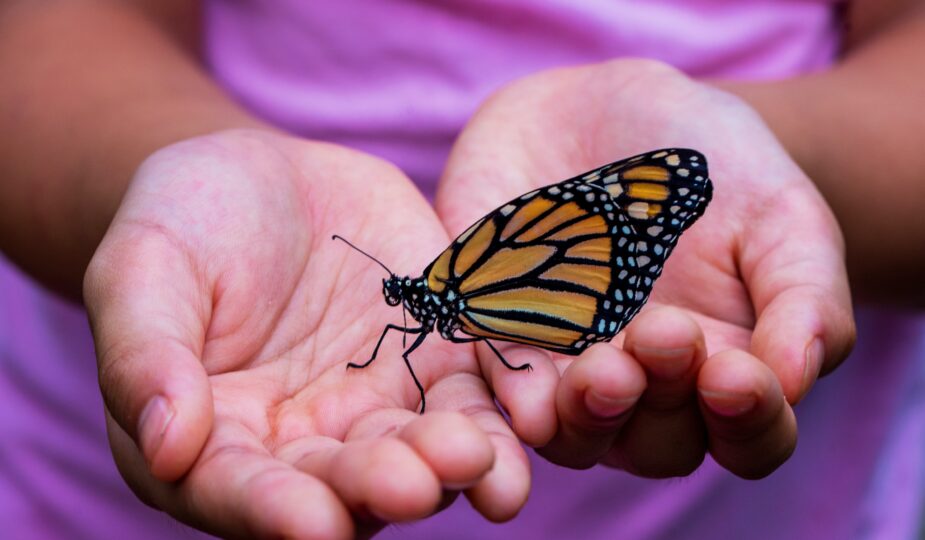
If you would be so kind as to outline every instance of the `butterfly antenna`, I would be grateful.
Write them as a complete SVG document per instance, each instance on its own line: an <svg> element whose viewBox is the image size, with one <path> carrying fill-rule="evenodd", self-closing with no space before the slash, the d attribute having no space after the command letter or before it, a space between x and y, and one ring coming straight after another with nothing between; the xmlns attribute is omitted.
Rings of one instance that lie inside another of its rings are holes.
<svg viewBox="0 0 925 540"><path fill-rule="evenodd" d="M359 248L339 235L332 235L332 240L340 240L342 241L354 249L372 260L378 264L386 270L390 275L395 275L392 271L381 262L377 259Z"/></svg>

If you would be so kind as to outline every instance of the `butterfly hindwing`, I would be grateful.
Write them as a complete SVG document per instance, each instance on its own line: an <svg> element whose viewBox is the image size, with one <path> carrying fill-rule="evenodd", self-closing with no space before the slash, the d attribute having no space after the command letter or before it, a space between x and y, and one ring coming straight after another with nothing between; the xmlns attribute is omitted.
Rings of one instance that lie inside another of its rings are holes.
<svg viewBox="0 0 925 540"><path fill-rule="evenodd" d="M669 148L646 153L613 163L579 177L589 183L607 189L616 203L625 211L636 234L636 261L641 281L637 293L647 299L656 278L661 274L667 259L682 233L696 221L712 198L712 185L710 181L705 157L697 151L680 148Z"/></svg>

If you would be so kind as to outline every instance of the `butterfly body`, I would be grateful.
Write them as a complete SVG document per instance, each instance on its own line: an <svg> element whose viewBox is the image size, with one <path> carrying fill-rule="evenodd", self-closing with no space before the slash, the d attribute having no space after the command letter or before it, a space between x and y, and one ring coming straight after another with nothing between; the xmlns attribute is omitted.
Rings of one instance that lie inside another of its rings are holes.
<svg viewBox="0 0 925 540"><path fill-rule="evenodd" d="M445 290L441 295L430 290L424 277L412 278L408 276L401 277L393 275L388 279L383 281L383 291L387 304L394 306L401 304L421 326L423 333L430 333L437 329L444 339L452 340L456 331L460 329L459 313L465 309L465 302L451 289Z"/></svg>
<svg viewBox="0 0 925 540"><path fill-rule="evenodd" d="M679 237L702 213L713 195L704 157L694 150L664 149L628 158L525 194L490 212L455 239L417 278L391 276L382 282L385 299L390 306L402 305L421 326L412 328L388 325L368 362L349 367L366 367L375 357L383 338L390 329L419 335L403 356L410 370L408 354L419 346L427 335L437 329L443 338L455 342L484 341L509 368L522 369L529 366L511 366L489 340L515 342L544 348L561 354L577 355L594 343L611 340L641 309ZM411 370L421 394L423 411L423 389Z"/></svg>

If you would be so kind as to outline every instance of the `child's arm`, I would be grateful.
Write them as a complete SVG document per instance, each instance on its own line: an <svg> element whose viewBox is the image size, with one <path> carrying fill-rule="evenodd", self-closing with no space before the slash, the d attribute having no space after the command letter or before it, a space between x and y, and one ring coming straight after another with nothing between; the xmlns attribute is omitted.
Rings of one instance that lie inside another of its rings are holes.
<svg viewBox="0 0 925 540"><path fill-rule="evenodd" d="M925 2L918 0L855 0L847 11L848 30L844 57L833 68L822 73L778 82L758 83L724 83L720 85L744 98L760 113L799 164L815 182L838 217L847 241L848 266L854 288L867 296L923 304L925 291L919 284L925 272L925 229L922 219L925 186Z"/></svg>
<svg viewBox="0 0 925 540"><path fill-rule="evenodd" d="M156 149L185 138L222 129L262 125L224 95L166 29L157 24L145 10L132 5L144 2L35 2L28 0L5 2L0 11L0 155L0 249L33 276L72 296L78 297L85 268L108 225L138 164ZM160 17L192 21L195 4L184 0L150 3Z"/></svg>

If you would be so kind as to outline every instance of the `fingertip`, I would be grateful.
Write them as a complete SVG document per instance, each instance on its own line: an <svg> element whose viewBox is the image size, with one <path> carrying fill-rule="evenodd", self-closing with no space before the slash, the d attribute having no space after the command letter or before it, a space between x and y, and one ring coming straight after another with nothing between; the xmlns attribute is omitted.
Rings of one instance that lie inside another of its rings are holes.
<svg viewBox="0 0 925 540"><path fill-rule="evenodd" d="M100 360L99 382L111 416L135 441L145 460L152 475L159 480L167 482L175 481L189 471L205 444L213 425L213 403L209 379L198 359L189 349L171 340L120 351L112 350Z"/></svg>
<svg viewBox="0 0 925 540"><path fill-rule="evenodd" d="M695 320L682 309L670 306L661 306L642 311L626 329L626 337L624 348L628 350L637 347L659 349L672 349L689 347L703 341L703 332Z"/></svg>
<svg viewBox="0 0 925 540"><path fill-rule="evenodd" d="M204 372L202 377L192 375L186 380L175 379L167 392L170 399L158 394L145 405L144 413L139 419L139 443L152 475L160 481L172 482L180 478L192 467L206 443L212 428L214 409L210 386Z"/></svg>
<svg viewBox="0 0 925 540"><path fill-rule="evenodd" d="M339 472L344 475L360 477L354 479L361 488L361 492L356 494L358 500L366 500L370 512L380 519L387 522L405 521L423 518L432 513L441 502L442 490L439 480L436 475L408 444L392 437L378 440L373 446L363 468L345 468Z"/></svg>
<svg viewBox="0 0 925 540"><path fill-rule="evenodd" d="M583 431L612 431L619 418L637 402L646 389L646 375L637 362L623 351L608 345L598 345L589 349L565 370L557 394L557 406L561 420Z"/></svg>
<svg viewBox="0 0 925 540"><path fill-rule="evenodd" d="M284 480L274 479L271 474L264 478L258 479L252 487L251 508L247 511L251 515L252 527L257 536L266 537L319 539L345 539L354 537L354 522L349 512L329 487L315 478L305 475L294 476L287 472Z"/></svg>
<svg viewBox="0 0 925 540"><path fill-rule="evenodd" d="M460 413L435 411L414 420L403 428L400 435L429 465L440 480L443 486L448 489L464 489L470 487L491 470L495 458L493 447L489 438L474 422Z"/></svg>
<svg viewBox="0 0 925 540"><path fill-rule="evenodd" d="M849 298L843 299L838 295L827 295L826 291L814 286L803 286L789 289L779 294L760 314L753 334L751 348L777 375L789 404L796 404L807 394L818 377L831 371L845 359L853 347L856 337L856 329Z"/></svg>
<svg viewBox="0 0 925 540"><path fill-rule="evenodd" d="M253 444L245 439L231 446L214 448L208 459L203 460L184 481L171 488L170 494L164 497L162 508L186 522L220 537L293 538L351 538L355 533L354 521L345 504L331 486L315 477L301 472L268 455L258 443ZM237 431L239 426L225 425L225 429Z"/></svg>
<svg viewBox="0 0 925 540"><path fill-rule="evenodd" d="M683 310L671 307L660 307L643 314L638 325L631 325L623 346L643 368L647 377L647 389L642 401L643 406L657 412L678 411L691 404L699 371L707 356L704 334L699 325Z"/></svg>
<svg viewBox="0 0 925 540"><path fill-rule="evenodd" d="M698 392L711 411L723 417L737 416L748 413L758 405L781 397L781 389L773 373L758 359L742 351L727 350L710 357L704 364L699 373L697 383Z"/></svg>
<svg viewBox="0 0 925 540"><path fill-rule="evenodd" d="M773 372L759 360L741 351L730 350L713 356L704 365L698 381L704 419L708 430L710 452L718 463L740 477L754 479L767 476L788 459L795 449L797 432L795 417Z"/></svg>
<svg viewBox="0 0 925 540"><path fill-rule="evenodd" d="M508 414L513 430L524 443L533 447L543 446L551 440L557 431L556 392L560 377L548 351L526 346L506 344L498 348L510 365L517 366L528 364L532 365L533 370L511 370L503 364L489 347L479 343L478 350L483 374L498 401Z"/></svg>
<svg viewBox="0 0 925 540"><path fill-rule="evenodd" d="M506 437L496 437L496 459L491 471L474 486L466 491L466 495L473 507L483 516L490 521L497 523L509 521L517 515L526 503L531 487L531 477L529 460L525 452L515 439Z"/></svg>

